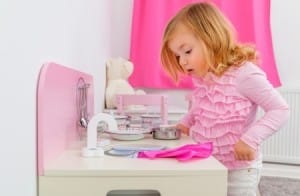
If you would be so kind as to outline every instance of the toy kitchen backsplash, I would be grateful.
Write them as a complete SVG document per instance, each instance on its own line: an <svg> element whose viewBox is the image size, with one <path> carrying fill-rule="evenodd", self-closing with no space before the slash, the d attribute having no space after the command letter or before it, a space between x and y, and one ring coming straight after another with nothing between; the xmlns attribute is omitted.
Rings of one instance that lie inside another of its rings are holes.
<svg viewBox="0 0 300 196"><path fill-rule="evenodd" d="M88 118L94 114L94 95L93 78L91 75L54 63L46 63L41 68L38 81L37 92L37 128L38 150L38 171L40 175L41 173L43 165L56 156L64 149L68 147L71 143L79 139L82 131L84 130L80 124L80 117ZM84 114L79 109L79 101L86 103ZM88 89L84 92L81 88L88 84ZM86 97L84 94L86 91Z"/></svg>

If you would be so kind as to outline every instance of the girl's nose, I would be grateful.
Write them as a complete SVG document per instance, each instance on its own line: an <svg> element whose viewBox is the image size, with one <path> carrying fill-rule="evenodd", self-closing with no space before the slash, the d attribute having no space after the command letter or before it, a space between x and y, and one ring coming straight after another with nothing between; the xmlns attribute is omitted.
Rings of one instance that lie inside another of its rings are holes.
<svg viewBox="0 0 300 196"><path fill-rule="evenodd" d="M186 58L182 57L180 57L180 59L179 63L182 67L183 66L187 65L187 61Z"/></svg>

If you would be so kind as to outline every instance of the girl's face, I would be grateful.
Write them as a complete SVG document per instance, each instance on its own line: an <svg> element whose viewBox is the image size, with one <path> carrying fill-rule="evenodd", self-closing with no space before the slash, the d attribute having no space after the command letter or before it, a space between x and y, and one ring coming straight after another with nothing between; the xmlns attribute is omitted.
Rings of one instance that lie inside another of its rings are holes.
<svg viewBox="0 0 300 196"><path fill-rule="evenodd" d="M182 24L178 24L171 37L168 43L168 46L173 53L176 57L179 64L183 69L186 74L191 76L198 77L202 77L209 71L209 67L205 59L205 50L204 52L205 47L204 43L199 39L186 27Z"/></svg>

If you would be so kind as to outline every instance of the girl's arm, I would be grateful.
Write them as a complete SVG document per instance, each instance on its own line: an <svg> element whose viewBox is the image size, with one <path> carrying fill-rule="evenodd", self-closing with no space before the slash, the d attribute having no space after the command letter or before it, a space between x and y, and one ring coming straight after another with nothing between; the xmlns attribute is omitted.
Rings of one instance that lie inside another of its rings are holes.
<svg viewBox="0 0 300 196"><path fill-rule="evenodd" d="M185 114L185 116L180 120L179 125L178 123L176 127L180 129L181 129L181 130L184 134L189 135L189 129L194 123L194 119L190 110L189 110L187 114Z"/></svg>
<svg viewBox="0 0 300 196"><path fill-rule="evenodd" d="M237 83L238 87L238 91L243 95L262 108L265 112L264 116L263 116L254 123L249 128L240 139L254 149L257 149L260 144L280 128L287 120L289 116L289 108L285 100L281 96L276 89L273 88L273 87L267 79L265 74L260 68L250 63L241 68Z"/></svg>

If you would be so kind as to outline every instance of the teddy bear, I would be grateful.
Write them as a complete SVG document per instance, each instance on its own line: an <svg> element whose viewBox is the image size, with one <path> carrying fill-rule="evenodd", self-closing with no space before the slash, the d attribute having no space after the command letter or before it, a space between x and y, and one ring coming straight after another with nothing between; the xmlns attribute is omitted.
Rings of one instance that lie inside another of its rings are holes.
<svg viewBox="0 0 300 196"><path fill-rule="evenodd" d="M121 57L116 57L118 58L111 58L106 61L106 72L107 82L105 96L105 100L106 108L109 109L115 109L117 106L116 94L127 94L131 95L138 94L146 94L145 91L141 90L135 90L128 81L129 76L132 74L133 70L133 63L128 60Z"/></svg>

